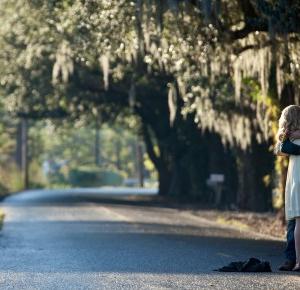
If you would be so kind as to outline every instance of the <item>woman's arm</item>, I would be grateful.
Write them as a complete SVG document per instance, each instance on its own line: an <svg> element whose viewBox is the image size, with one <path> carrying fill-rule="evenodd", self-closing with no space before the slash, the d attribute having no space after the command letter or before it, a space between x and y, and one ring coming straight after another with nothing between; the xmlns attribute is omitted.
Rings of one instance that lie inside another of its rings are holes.
<svg viewBox="0 0 300 290"><path fill-rule="evenodd" d="M288 154L281 151L282 145L284 143L280 142L277 142L274 148L274 153L279 156L288 156Z"/></svg>
<svg viewBox="0 0 300 290"><path fill-rule="evenodd" d="M294 155L300 155L300 145L295 144L291 141L298 139L300 139L300 130L297 130L293 131L287 131L280 134L279 135L279 140L281 140L281 142L277 142L274 149L274 153L277 155L283 156Z"/></svg>
<svg viewBox="0 0 300 290"><path fill-rule="evenodd" d="M300 130L296 130L289 133L289 139L292 141L296 139L300 139Z"/></svg>
<svg viewBox="0 0 300 290"><path fill-rule="evenodd" d="M275 154L281 155L280 153L291 155L300 155L300 146L296 144L295 144L288 139L283 142L280 142L276 144L275 149Z"/></svg>

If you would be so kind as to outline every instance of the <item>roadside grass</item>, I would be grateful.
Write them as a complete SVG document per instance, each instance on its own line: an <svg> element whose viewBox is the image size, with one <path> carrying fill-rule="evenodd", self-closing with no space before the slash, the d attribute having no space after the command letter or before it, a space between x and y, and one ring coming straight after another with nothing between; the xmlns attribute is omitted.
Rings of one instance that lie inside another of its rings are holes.
<svg viewBox="0 0 300 290"><path fill-rule="evenodd" d="M0 231L1 231L3 224L5 216L5 215L2 209L0 207ZM3 191L1 191L0 194L0 202L6 197L9 195Z"/></svg>
<svg viewBox="0 0 300 290"><path fill-rule="evenodd" d="M182 200L174 198L154 195L148 196L134 196L127 197L130 201L139 204L144 205L173 208L184 211L187 211L192 214L208 220L213 221L223 226L229 225L227 226L233 227L237 230L248 231L254 231L258 233L271 236L275 238L285 239L286 226L284 222L284 216L282 211L261 213L238 210L214 209L197 202L198 201L192 202L188 200Z"/></svg>
<svg viewBox="0 0 300 290"><path fill-rule="evenodd" d="M226 219L226 218L222 216L218 216L220 217L217 217L216 222L223 225L227 225L235 227L240 230L249 230L251 229L250 226L238 220L232 219Z"/></svg>
<svg viewBox="0 0 300 290"><path fill-rule="evenodd" d="M5 215L3 211L0 209L0 231L2 228Z"/></svg>
<svg viewBox="0 0 300 290"><path fill-rule="evenodd" d="M272 236L275 238L285 239L285 225L282 219L280 212L276 213L269 212L261 213L242 211L230 211L226 210L206 209L206 210L194 208L191 212L196 215L209 220L214 221L222 225L227 225L235 228L238 230L250 231L254 231L258 233Z"/></svg>

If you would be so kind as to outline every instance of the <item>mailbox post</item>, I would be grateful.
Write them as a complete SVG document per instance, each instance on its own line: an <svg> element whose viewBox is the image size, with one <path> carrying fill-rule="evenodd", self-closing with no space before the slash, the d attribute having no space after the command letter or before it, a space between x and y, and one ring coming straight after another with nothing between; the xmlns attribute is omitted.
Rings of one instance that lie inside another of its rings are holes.
<svg viewBox="0 0 300 290"><path fill-rule="evenodd" d="M225 178L224 174L220 174L212 173L207 181L207 185L213 190L214 194L214 204L215 206L219 206L221 202L222 196L223 185L225 180Z"/></svg>

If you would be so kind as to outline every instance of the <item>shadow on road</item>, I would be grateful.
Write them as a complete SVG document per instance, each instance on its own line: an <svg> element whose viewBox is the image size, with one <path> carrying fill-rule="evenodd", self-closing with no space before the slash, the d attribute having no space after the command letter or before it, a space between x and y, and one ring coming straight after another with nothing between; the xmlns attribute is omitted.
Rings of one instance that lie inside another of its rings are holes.
<svg viewBox="0 0 300 290"><path fill-rule="evenodd" d="M53 267L62 271L97 272L127 272L195 274L210 272L215 268L237 259L246 259L252 256L271 261L277 267L279 257L283 250L281 242L228 237L218 228L214 228L142 223L114 222L84 221L35 221L26 223L26 229L25 238L20 242L19 236L16 244L12 236L5 237L5 230L0 245L4 250L0 270L10 270L15 267L20 271L50 271ZM5 226L18 233L24 231L24 222L8 222ZM19 250L23 254L18 256L18 266L16 267L14 256L18 255ZM9 245L5 250L4 244Z"/></svg>
<svg viewBox="0 0 300 290"><path fill-rule="evenodd" d="M99 194L97 191L93 192L82 192L78 191L74 193L74 189L66 190L47 190L45 195L42 194L43 190L34 190L18 194L8 197L5 201L9 203L12 206L19 206L28 205L32 206L37 205L39 206L44 204L48 206L76 206L79 204L88 203L103 204L127 206L150 207L157 207L172 208L187 207L187 205L192 206L192 202L183 202L183 201L165 197L154 194L149 194L145 193L141 194L123 194L121 193L113 194L108 191L107 193L103 192ZM200 203L196 203L197 208L201 207ZM203 208L207 208L204 205ZM195 202L193 204L195 207Z"/></svg>
<svg viewBox="0 0 300 290"><path fill-rule="evenodd" d="M4 205L12 210L14 217L5 222L0 243L1 258L0 263L0 271L31 272L37 273L42 272L107 272L169 274L196 274L211 273L213 269L218 268L235 260L243 260L253 256L263 260L269 260L275 270L280 262L284 246L282 242L265 240L256 240L245 233L215 226L209 223L185 217L179 215L179 211L172 210L169 204L161 201L158 196L145 194L141 197L136 195L85 193L64 190L62 193L56 191L46 194L42 191L33 191L16 195L6 199Z"/></svg>

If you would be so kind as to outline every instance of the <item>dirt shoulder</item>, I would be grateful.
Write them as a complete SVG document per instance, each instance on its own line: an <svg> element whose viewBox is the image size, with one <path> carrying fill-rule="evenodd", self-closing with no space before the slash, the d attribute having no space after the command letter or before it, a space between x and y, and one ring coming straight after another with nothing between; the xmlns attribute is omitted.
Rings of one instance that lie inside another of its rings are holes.
<svg viewBox="0 0 300 290"><path fill-rule="evenodd" d="M230 211L210 210L192 210L191 212L195 215L200 216L209 220L214 221L222 225L227 225L235 228L238 230L252 231L258 233L271 236L276 238L285 239L285 226L280 216L279 216L274 213L258 213L248 212Z"/></svg>
<svg viewBox="0 0 300 290"><path fill-rule="evenodd" d="M152 195L136 196L138 195L126 196L127 202L148 206L154 206L174 208L184 211L188 211L189 213L206 219L210 221L214 221L223 226L229 226L237 229L238 230L251 231L281 239L285 239L285 224L283 220L281 212L279 214L271 212L261 213L243 211L233 210L235 211L227 210L221 210L206 208L203 205L196 202L183 201Z"/></svg>
<svg viewBox="0 0 300 290"><path fill-rule="evenodd" d="M223 226L227 226L237 230L250 231L264 235L267 235L279 239L285 239L285 225L283 222L282 215L270 212L264 213L249 212L243 211L220 210L208 208L199 203L195 202L179 200L153 195L138 195L135 194L131 195L116 195L116 199L109 197L109 202L121 202L128 205L138 205L143 206L171 208L181 211L185 211L191 214L208 220L209 221L213 221ZM0 230L4 217L4 215L0 207ZM100 201L105 202L105 197L102 197Z"/></svg>

